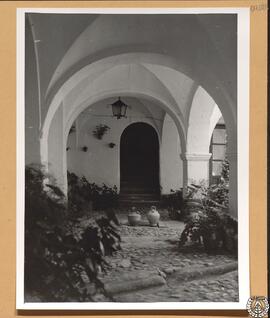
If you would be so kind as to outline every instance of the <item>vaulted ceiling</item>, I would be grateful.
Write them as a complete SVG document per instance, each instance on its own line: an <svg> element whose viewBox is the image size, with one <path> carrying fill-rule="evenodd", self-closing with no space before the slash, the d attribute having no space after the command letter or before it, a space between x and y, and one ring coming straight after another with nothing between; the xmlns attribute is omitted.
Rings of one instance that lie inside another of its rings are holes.
<svg viewBox="0 0 270 318"><path fill-rule="evenodd" d="M133 52L155 53L169 56L176 61L178 69L201 85L207 90L219 90L221 84L230 99L236 101L236 60L237 48L236 15L230 14L170 15L162 14L157 15L139 14L119 15L105 14L101 15L87 14L52 14L30 13L29 17L33 32L34 40L37 47L41 86L41 95L44 99L56 84L60 85L69 76L84 66L105 57ZM217 88L212 87L215 81Z"/></svg>
<svg viewBox="0 0 270 318"><path fill-rule="evenodd" d="M220 108L229 128L234 129L236 121L237 109L237 16L233 14L153 14L57 14L29 13L27 17L28 28L32 31L33 43L38 72L40 107L42 111L41 119L52 118L58 106L62 103L70 126L74 116L99 100L113 97L116 93L141 99L150 98L151 102L160 101L161 108L172 116L176 116L184 138L188 129L190 108L197 89L201 87L206 91Z"/></svg>

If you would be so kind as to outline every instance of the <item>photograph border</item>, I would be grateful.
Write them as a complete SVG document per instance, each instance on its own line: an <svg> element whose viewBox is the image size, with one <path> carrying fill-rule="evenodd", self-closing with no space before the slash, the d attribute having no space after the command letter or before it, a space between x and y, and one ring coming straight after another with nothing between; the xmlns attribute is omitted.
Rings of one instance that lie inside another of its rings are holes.
<svg viewBox="0 0 270 318"><path fill-rule="evenodd" d="M220 310L229 309L245 309L247 301L250 295L249 274L249 199L249 155L249 43L249 27L250 12L249 8L229 8L225 7L197 8L190 8L86 8L82 9L78 8L29 8L17 9L17 268L16 309L40 309L97 310L146 310L157 309L161 310L212 309ZM238 16L237 43L238 47L237 68L237 83L238 87L237 96L237 119L238 147L238 215L239 228L238 237L238 252L239 298L239 302L200 302L140 303L25 303L24 300L24 213L24 120L24 25L24 14L27 12L54 13L62 13L66 14L71 13L115 13L122 14L129 13L158 14L183 13L188 14L211 13L236 13Z"/></svg>

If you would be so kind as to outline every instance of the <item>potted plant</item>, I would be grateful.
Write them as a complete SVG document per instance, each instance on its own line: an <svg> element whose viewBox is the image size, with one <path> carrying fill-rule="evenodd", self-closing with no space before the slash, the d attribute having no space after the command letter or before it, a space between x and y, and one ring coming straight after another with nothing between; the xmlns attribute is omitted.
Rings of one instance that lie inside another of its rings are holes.
<svg viewBox="0 0 270 318"><path fill-rule="evenodd" d="M159 228L159 223L160 215L156 208L156 206L151 206L151 207L148 213L147 214L147 218L149 222L150 226L158 226Z"/></svg>
<svg viewBox="0 0 270 318"><path fill-rule="evenodd" d="M81 148L83 152L87 152L88 148L87 146L84 146Z"/></svg>
<svg viewBox="0 0 270 318"><path fill-rule="evenodd" d="M104 134L108 133L107 132L110 128L109 126L102 124L98 124L100 125L97 125L93 131L93 135L98 139L101 140L104 135Z"/></svg>
<svg viewBox="0 0 270 318"><path fill-rule="evenodd" d="M179 246L183 247L189 239L194 243L204 248L207 253L216 253L219 251L225 251L233 254L237 254L237 240L238 226L237 221L230 216L229 211L229 190L228 186L229 182L228 173L228 166L225 161L226 167L223 169L226 170L226 176L222 177L218 184L213 184L207 187L203 185L196 185L192 184L189 188L190 189L187 201L185 205L186 209L185 227L180 237Z"/></svg>
<svg viewBox="0 0 270 318"><path fill-rule="evenodd" d="M116 144L112 142L107 145L111 148L113 148L117 145Z"/></svg>
<svg viewBox="0 0 270 318"><path fill-rule="evenodd" d="M132 207L130 212L128 214L128 221L130 225L134 226L138 225L141 219L141 215L139 211L135 208L137 207Z"/></svg>

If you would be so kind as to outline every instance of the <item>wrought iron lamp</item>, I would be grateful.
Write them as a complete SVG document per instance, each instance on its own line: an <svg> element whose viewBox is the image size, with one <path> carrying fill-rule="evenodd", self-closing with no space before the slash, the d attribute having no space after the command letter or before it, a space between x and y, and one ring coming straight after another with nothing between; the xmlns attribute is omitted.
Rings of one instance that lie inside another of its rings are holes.
<svg viewBox="0 0 270 318"><path fill-rule="evenodd" d="M119 97L117 101L112 104L111 103L112 108L113 116L117 118L118 119L122 118L122 117L126 118L126 113L128 105L123 102Z"/></svg>

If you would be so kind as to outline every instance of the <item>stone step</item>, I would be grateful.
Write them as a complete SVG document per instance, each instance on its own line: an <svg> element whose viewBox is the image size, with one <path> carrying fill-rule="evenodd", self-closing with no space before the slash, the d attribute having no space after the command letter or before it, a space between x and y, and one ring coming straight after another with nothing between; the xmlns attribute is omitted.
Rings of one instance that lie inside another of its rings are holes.
<svg viewBox="0 0 270 318"><path fill-rule="evenodd" d="M159 200L134 200L124 199L120 199L119 202L119 206L122 207L129 207L136 206L134 207L141 206L145 206L149 207L153 205L158 206L160 202Z"/></svg>
<svg viewBox="0 0 270 318"><path fill-rule="evenodd" d="M134 180L121 180L121 185L126 185L124 186L131 185L157 185L158 183L158 182L143 180L145 179L136 179Z"/></svg>
<svg viewBox="0 0 270 318"><path fill-rule="evenodd" d="M159 188L155 185L148 184L134 185L136 184L122 185L121 183L120 187L124 189L149 189L149 190L153 189L157 189Z"/></svg>
<svg viewBox="0 0 270 318"><path fill-rule="evenodd" d="M148 186L157 186L157 183L144 181L145 180L140 181L138 180L136 181L121 181L121 183L119 183L123 186L145 186L143 185Z"/></svg>
<svg viewBox="0 0 270 318"><path fill-rule="evenodd" d="M121 191L138 191L143 192L141 191L147 192L158 191L159 189L160 188L155 185L146 185L148 184L137 185L131 184L133 185L122 185L121 183L120 187Z"/></svg>
<svg viewBox="0 0 270 318"><path fill-rule="evenodd" d="M119 273L118 278L107 278L102 280L106 292L112 296L119 296L123 295L124 298L117 298L115 300L129 302L125 297L126 295L131 294L130 300L134 300L134 292L150 289L154 287L169 287L172 283L179 282L179 286L180 286L191 281L207 278L232 272L238 270L238 264L236 261L222 265L214 265L209 267L201 266L174 267L165 269L159 268L151 271L145 270L135 271L137 270L131 270L126 273Z"/></svg>
<svg viewBox="0 0 270 318"><path fill-rule="evenodd" d="M147 182L144 177L138 176L134 176L129 178L126 180L122 180L120 186L120 192L119 205L123 207L140 206L146 206L157 205L159 204L160 192L159 187L155 184Z"/></svg>
<svg viewBox="0 0 270 318"><path fill-rule="evenodd" d="M123 179L124 178L121 178L121 182L134 181L138 181L136 180L143 181L144 181L150 178L152 179L155 177L153 176L149 177L151 176L133 175L135 176L127 176Z"/></svg>
<svg viewBox="0 0 270 318"><path fill-rule="evenodd" d="M139 205L145 204L150 205L155 205L159 203L160 201L156 199L142 200L144 199L119 199L119 201L118 201L120 205L127 204L131 205L135 205L136 207L137 203Z"/></svg>
<svg viewBox="0 0 270 318"><path fill-rule="evenodd" d="M159 195L156 193L120 193L119 197L121 198L138 199L157 199L155 200L159 199Z"/></svg>
<svg viewBox="0 0 270 318"><path fill-rule="evenodd" d="M164 278L156 272L138 271L136 272L131 272L127 274L121 275L120 273L120 279L108 280L103 280L104 287L107 293L111 295L115 295L145 289L158 286L162 286L166 284L166 282Z"/></svg>
<svg viewBox="0 0 270 318"><path fill-rule="evenodd" d="M133 195L138 196L142 195L140 196L159 196L159 191L157 190L151 190L153 191L147 190L130 190L124 189L122 190L121 188L120 192L120 196L128 196Z"/></svg>

